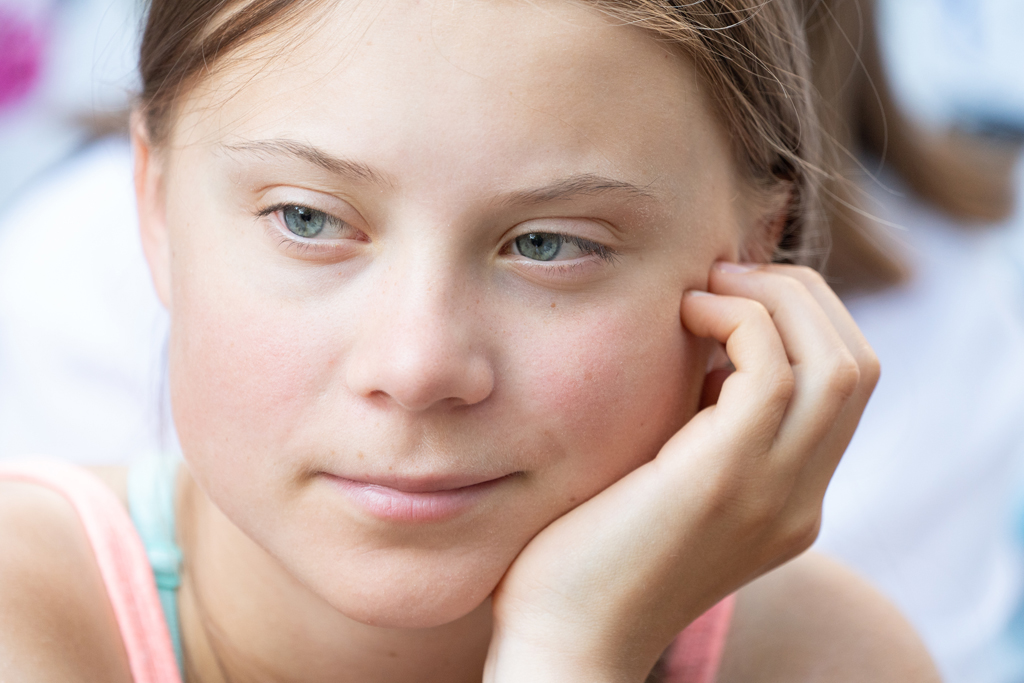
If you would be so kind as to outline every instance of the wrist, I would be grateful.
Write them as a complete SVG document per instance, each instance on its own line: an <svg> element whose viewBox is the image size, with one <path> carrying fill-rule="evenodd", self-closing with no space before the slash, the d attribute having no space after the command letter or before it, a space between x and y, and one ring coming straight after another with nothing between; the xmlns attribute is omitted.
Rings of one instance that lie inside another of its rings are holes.
<svg viewBox="0 0 1024 683"><path fill-rule="evenodd" d="M647 666L633 658L624 658L612 649L585 646L581 643L567 644L552 640L542 643L525 639L502 637L496 632L492 640L485 667L484 683L643 683L654 662Z"/></svg>

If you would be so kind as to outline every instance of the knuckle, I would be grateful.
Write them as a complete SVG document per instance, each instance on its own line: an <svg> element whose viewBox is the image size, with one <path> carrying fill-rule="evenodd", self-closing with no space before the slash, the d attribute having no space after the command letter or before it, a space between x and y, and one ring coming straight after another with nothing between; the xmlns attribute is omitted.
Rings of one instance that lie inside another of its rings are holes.
<svg viewBox="0 0 1024 683"><path fill-rule="evenodd" d="M782 272L775 272L770 275L772 286L783 300L790 300L807 294L807 289L804 283L798 277L793 277L790 273Z"/></svg>
<svg viewBox="0 0 1024 683"><path fill-rule="evenodd" d="M824 277L816 270L810 267L804 265L786 264L779 264L774 267L781 273L800 282L806 286L819 283L825 284Z"/></svg>
<svg viewBox="0 0 1024 683"><path fill-rule="evenodd" d="M827 285L827 284L822 274L818 271L810 267L801 265L793 266L794 277L797 277L806 284L816 284Z"/></svg>
<svg viewBox="0 0 1024 683"><path fill-rule="evenodd" d="M871 348L867 347L860 352L857 361L860 371L862 380L871 390L875 387L880 378L881 372L881 365L877 356Z"/></svg>
<svg viewBox="0 0 1024 683"><path fill-rule="evenodd" d="M765 305L759 301L752 299L743 299L742 301L747 310L747 314L749 317L759 319L763 322L768 321L770 324L771 318L771 314Z"/></svg>
<svg viewBox="0 0 1024 683"><path fill-rule="evenodd" d="M777 372L773 374L769 381L769 400L773 402L784 403L788 403L792 398L796 390L796 378L791 366L785 365L779 368Z"/></svg>
<svg viewBox="0 0 1024 683"><path fill-rule="evenodd" d="M828 372L827 389L830 393L838 395L844 400L853 395L861 381L861 369L859 365L848 351L844 351L835 355Z"/></svg>
<svg viewBox="0 0 1024 683"><path fill-rule="evenodd" d="M810 548L817 539L821 528L821 514L819 509L814 509L794 516L786 526L781 539L782 546L795 556Z"/></svg>

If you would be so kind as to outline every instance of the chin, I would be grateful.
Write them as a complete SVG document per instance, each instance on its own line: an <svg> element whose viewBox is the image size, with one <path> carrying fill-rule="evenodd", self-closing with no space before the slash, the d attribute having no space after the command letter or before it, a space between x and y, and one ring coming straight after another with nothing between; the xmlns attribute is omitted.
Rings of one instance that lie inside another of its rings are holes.
<svg viewBox="0 0 1024 683"><path fill-rule="evenodd" d="M387 570L367 573L360 576L353 576L348 572L336 595L328 597L328 601L345 616L361 623L384 628L420 629L439 627L458 620L481 608L489 608L489 598L508 566L479 572L482 568L459 567L459 561L453 561L442 567L432 567L411 561L399 571Z"/></svg>

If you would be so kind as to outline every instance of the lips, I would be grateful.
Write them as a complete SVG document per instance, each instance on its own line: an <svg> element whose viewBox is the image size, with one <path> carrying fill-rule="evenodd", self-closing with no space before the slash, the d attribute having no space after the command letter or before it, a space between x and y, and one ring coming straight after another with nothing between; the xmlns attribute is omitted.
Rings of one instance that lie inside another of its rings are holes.
<svg viewBox="0 0 1024 683"><path fill-rule="evenodd" d="M366 477L346 477L325 473L324 478L361 511L377 519L396 522L414 522L421 523L445 521L466 513L479 504L496 489L507 483L513 475L493 477L470 475L411 477L382 476Z"/></svg>
<svg viewBox="0 0 1024 683"><path fill-rule="evenodd" d="M448 476L405 477L387 476L360 477L356 476L339 477L358 484L381 487L404 493L435 493L472 487L502 478L502 475L494 476L453 475Z"/></svg>

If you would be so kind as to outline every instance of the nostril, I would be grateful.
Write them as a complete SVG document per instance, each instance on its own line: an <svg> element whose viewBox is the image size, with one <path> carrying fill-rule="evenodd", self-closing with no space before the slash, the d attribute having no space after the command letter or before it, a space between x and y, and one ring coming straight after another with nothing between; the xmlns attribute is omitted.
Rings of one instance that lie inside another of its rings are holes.
<svg viewBox="0 0 1024 683"><path fill-rule="evenodd" d="M381 343L369 343L353 351L348 361L346 376L350 391L382 406L392 404L405 410L417 412L435 408L453 408L480 403L490 395L494 386L494 375L492 367L486 356L466 348L456 349L450 346L444 351L421 345L389 345Z"/></svg>

